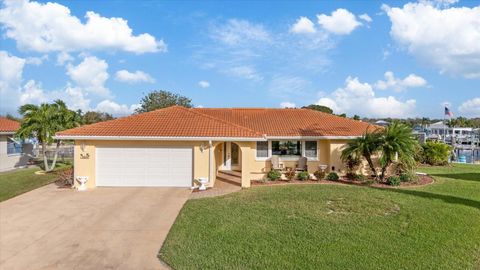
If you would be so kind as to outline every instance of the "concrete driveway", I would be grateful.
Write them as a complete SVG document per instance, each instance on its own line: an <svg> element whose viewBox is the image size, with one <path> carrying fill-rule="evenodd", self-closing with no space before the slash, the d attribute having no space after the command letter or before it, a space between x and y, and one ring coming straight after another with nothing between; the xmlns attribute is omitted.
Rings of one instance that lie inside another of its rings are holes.
<svg viewBox="0 0 480 270"><path fill-rule="evenodd" d="M52 184L0 203L0 269L153 269L160 269L164 268L157 258L157 254L172 224L191 192L185 188L99 188L83 192L59 189Z"/></svg>

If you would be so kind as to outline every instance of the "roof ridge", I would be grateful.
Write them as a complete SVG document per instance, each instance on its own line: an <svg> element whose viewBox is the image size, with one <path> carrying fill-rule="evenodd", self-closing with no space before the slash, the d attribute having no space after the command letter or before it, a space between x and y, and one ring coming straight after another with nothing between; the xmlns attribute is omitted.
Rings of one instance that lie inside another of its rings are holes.
<svg viewBox="0 0 480 270"><path fill-rule="evenodd" d="M177 106L185 110L198 115L209 118L216 121L231 125L232 126L244 129L244 130L248 130L248 131L261 136L264 136L264 134L259 133L259 132L249 128L232 122L222 119L209 115L197 111L195 110L197 109L193 108L188 109L182 106Z"/></svg>

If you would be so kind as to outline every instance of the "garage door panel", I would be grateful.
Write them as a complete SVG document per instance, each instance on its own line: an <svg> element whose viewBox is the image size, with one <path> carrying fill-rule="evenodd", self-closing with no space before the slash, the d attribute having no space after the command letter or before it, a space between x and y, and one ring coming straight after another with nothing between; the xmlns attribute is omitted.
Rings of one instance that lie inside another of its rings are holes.
<svg viewBox="0 0 480 270"><path fill-rule="evenodd" d="M96 169L96 180L97 186L181 186L186 187L191 186L192 180L192 149L190 148L136 147L115 147L109 148L97 147L96 160L97 164Z"/></svg>

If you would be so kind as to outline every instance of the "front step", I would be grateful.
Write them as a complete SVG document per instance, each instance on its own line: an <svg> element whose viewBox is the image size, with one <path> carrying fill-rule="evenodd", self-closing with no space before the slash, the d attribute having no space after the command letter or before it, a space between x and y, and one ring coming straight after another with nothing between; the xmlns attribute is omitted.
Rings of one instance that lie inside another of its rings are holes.
<svg viewBox="0 0 480 270"><path fill-rule="evenodd" d="M219 174L221 173L237 177L241 178L241 171L229 170L219 170Z"/></svg>
<svg viewBox="0 0 480 270"><path fill-rule="evenodd" d="M217 180L218 180L232 184L236 185L241 186L241 173L238 174L238 172L230 171L219 171L217 175Z"/></svg>

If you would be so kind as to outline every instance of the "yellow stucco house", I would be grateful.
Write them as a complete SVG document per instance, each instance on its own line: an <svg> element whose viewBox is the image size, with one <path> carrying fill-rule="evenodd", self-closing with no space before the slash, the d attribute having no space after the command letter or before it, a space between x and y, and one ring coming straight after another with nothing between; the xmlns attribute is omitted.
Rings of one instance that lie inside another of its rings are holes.
<svg viewBox="0 0 480 270"><path fill-rule="evenodd" d="M106 186L165 186L190 187L194 185L196 179L207 178L209 186L214 186L218 175L227 171L237 176L242 187L249 187L252 180L263 179L271 167L271 158L274 154L279 157L281 166L294 168L300 157L307 157L308 172L312 173L318 169L320 165L326 165L329 170L341 171L345 168L340 159L341 148L348 140L362 135L371 126L367 123L306 109L234 108L185 108L178 105L167 108L67 130L57 133L55 138L75 141L74 173L75 177L88 177L87 188Z"/></svg>

